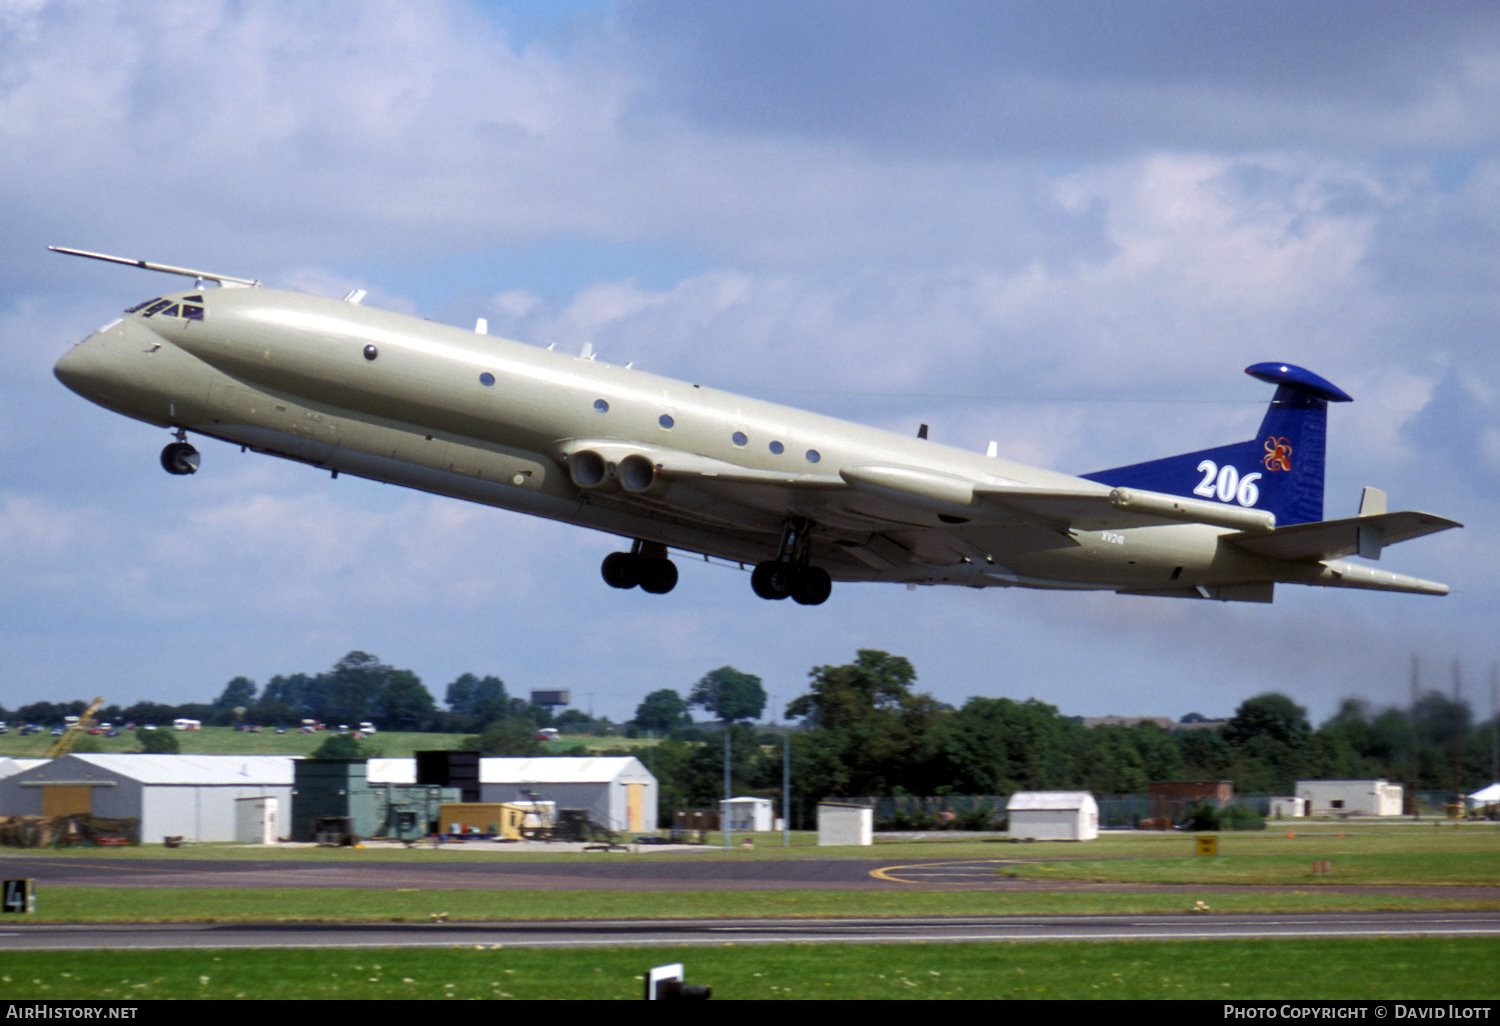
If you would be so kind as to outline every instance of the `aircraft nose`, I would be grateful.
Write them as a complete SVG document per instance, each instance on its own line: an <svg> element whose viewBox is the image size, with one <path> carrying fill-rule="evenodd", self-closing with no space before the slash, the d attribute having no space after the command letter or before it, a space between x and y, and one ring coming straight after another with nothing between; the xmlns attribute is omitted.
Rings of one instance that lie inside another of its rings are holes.
<svg viewBox="0 0 1500 1026"><path fill-rule="evenodd" d="M53 375L69 389L91 401L114 408L113 400L151 379L151 372L141 361L141 356L161 349L162 339L146 328L127 319L108 325L77 343L56 362Z"/></svg>
<svg viewBox="0 0 1500 1026"><path fill-rule="evenodd" d="M87 398L96 393L107 373L105 347L96 333L75 345L57 361L54 367L54 374L60 382L74 392Z"/></svg>

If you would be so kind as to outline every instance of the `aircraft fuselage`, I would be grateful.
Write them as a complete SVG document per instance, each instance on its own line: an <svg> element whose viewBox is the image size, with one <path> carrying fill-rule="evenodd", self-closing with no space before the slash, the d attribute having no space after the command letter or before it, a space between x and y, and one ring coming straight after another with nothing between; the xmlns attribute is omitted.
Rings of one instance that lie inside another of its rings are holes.
<svg viewBox="0 0 1500 1026"><path fill-rule="evenodd" d="M1247 528L1270 530L1231 500L1208 523L1163 519L1108 506L1109 487L1079 478L608 364L352 303L261 288L225 288L168 294L87 337L60 360L55 373L71 389L118 413L183 433L193 432L323 468L567 522L634 539L659 561L668 547L749 565L780 561L821 567L832 580L1108 589L1269 601L1272 581L1385 587L1356 581L1347 564L1268 558L1223 541ZM994 495L1055 496L1042 512L1022 512Z"/></svg>

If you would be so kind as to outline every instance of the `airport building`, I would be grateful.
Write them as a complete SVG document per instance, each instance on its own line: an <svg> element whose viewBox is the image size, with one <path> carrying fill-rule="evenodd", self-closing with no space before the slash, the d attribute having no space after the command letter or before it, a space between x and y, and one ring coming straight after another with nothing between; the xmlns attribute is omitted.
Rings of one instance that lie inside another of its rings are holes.
<svg viewBox="0 0 1500 1026"><path fill-rule="evenodd" d="M1098 835L1099 811L1095 799L1088 792L1015 792L1007 802L1008 832L1011 839L1040 840L1070 840L1079 841L1096 839Z"/></svg>
<svg viewBox="0 0 1500 1026"><path fill-rule="evenodd" d="M1382 780L1340 780L1296 781L1295 796L1308 800L1311 816L1399 816L1402 812L1404 790L1402 786Z"/></svg>
<svg viewBox="0 0 1500 1026"><path fill-rule="evenodd" d="M71 754L44 761L0 779L0 815L58 817L82 814L121 820L139 820L139 837L145 843L159 843L168 836L200 841L257 841L277 835L276 816L290 810L294 761L291 757L125 754Z"/></svg>
<svg viewBox="0 0 1500 1026"><path fill-rule="evenodd" d="M638 760L632 757L564 757L510 758L488 757L480 759L479 803L525 803L533 799L554 804L557 809L584 809L590 820L611 830L635 833L656 828L658 789L656 777ZM416 760L412 758L368 759L367 781L371 784L416 784Z"/></svg>

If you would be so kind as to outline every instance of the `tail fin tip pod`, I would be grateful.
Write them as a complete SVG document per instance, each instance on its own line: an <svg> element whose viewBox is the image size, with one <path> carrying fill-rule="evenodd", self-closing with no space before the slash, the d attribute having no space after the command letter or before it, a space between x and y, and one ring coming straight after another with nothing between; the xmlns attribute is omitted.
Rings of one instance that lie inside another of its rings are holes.
<svg viewBox="0 0 1500 1026"><path fill-rule="evenodd" d="M1325 401L1342 402L1353 401L1351 396L1319 375L1295 365L1273 362L1264 362L1246 368L1245 373L1260 380L1298 392L1305 393ZM1272 401L1276 402L1281 396L1277 396Z"/></svg>
<svg viewBox="0 0 1500 1026"><path fill-rule="evenodd" d="M1246 368L1245 373L1278 387L1255 437L1247 441L1082 475L1086 479L1115 487L1128 486L1270 512L1281 525L1322 521L1326 438L1327 403L1353 401L1349 395L1319 375L1293 364L1265 361Z"/></svg>

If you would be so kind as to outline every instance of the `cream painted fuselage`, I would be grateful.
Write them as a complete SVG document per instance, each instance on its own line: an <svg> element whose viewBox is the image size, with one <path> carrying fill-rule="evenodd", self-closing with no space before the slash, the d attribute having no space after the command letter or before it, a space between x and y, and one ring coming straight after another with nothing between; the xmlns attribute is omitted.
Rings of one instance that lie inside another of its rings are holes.
<svg viewBox="0 0 1500 1026"><path fill-rule="evenodd" d="M188 431L322 468L580 525L635 540L635 553L661 563L670 548L744 564L818 567L831 579L962 585L1088 588L1268 602L1275 581L1442 593L1443 587L1333 560L1274 559L1223 541L1264 526L1229 508L1220 524L1144 515L1095 482L604 363L346 302L261 288L219 288L163 295L171 307L139 308L76 345L57 363L56 374L72 391L123 415L178 431L181 445ZM986 492L1051 497L1052 506L1025 507L987 500ZM167 314L201 306L193 317Z"/></svg>

